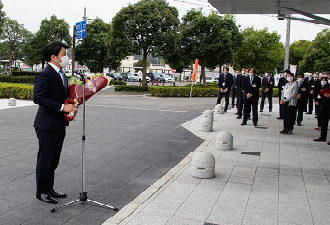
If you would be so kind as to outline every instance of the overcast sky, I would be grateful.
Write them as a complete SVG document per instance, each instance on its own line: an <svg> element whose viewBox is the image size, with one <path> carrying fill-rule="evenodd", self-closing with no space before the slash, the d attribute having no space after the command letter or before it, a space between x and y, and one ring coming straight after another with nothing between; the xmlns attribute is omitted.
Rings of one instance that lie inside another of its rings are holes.
<svg viewBox="0 0 330 225"><path fill-rule="evenodd" d="M92 0L88 1L76 0L59 0L55 1L35 0L1 0L4 6L3 10L10 19L15 20L24 25L25 28L34 33L38 31L41 21L46 18L50 18L51 15L55 14L60 19L64 19L72 27L77 22L81 21L84 14L84 7L86 7L87 13L87 18L92 19L98 17L102 19L106 22L111 22L112 19L121 8L126 7L129 3L133 4L139 1L137 0L121 0L117 1L113 0ZM286 29L286 21L280 21L268 15L237 15L237 25L241 25L242 29L248 26L252 26L258 29L262 29L268 27L269 32L276 31L281 35L281 41L285 43ZM318 32L321 32L327 26L320 26L298 21L291 21L291 35L290 42L303 39L306 40L313 40ZM190 9L204 6L202 11L208 14L213 8L209 4L200 0L184 0L187 3L179 2L183 0L167 0L171 6L175 6L179 10L180 18ZM330 19L330 14L320 16Z"/></svg>

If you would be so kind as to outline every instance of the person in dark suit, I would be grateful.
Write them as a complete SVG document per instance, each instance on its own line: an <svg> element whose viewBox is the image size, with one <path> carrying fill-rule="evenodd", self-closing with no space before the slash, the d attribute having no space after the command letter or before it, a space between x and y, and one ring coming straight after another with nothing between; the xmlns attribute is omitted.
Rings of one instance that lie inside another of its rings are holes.
<svg viewBox="0 0 330 225"><path fill-rule="evenodd" d="M245 72L246 68L244 67L243 66L241 74L238 74L237 79L238 90L237 97L237 119L241 119L242 118L243 110L244 101L243 100L243 86L242 86L244 78L245 78L247 73Z"/></svg>
<svg viewBox="0 0 330 225"><path fill-rule="evenodd" d="M262 78L261 86L262 88L262 94L260 108L260 112L263 112L264 104L266 96L267 96L269 105L269 112L272 112L272 99L274 83L274 78L272 77L270 72L266 72L265 75L266 76Z"/></svg>
<svg viewBox="0 0 330 225"><path fill-rule="evenodd" d="M236 95L238 98L237 94L238 90L238 76L240 73L240 71L238 70L236 70L234 75L233 76L233 82L231 90L231 95L232 99L231 103L232 109L235 105L235 101ZM238 104L238 100L237 98L236 105Z"/></svg>
<svg viewBox="0 0 330 225"><path fill-rule="evenodd" d="M317 128L314 129L317 130L321 130L322 122L322 114L323 113L319 112L320 105L321 105L323 100L326 98L322 93L321 91L326 88L330 89L329 88L329 85L327 79L327 77L321 77L320 86L320 90L319 88L318 94L315 100L315 111L317 114Z"/></svg>
<svg viewBox="0 0 330 225"><path fill-rule="evenodd" d="M34 124L35 131L39 142L39 148L37 157L36 174L36 179L37 189L36 196L39 200L50 203L57 203L56 198L62 198L67 197L65 193L56 192L54 189L54 181L55 171L59 163L63 143L66 133L66 128L69 124L64 117L65 112L77 112L77 108L72 104L64 104L65 100L69 97L68 82L62 69L69 65L69 59L66 55L67 46L61 42L55 41L45 46L43 53L48 64L43 70L36 74L33 96L34 103L39 105L39 107L35 117Z"/></svg>
<svg viewBox="0 0 330 225"><path fill-rule="evenodd" d="M313 74L313 77L309 79L308 84L309 89L308 96L308 112L305 113L308 114L312 114L313 110L313 104L317 97L318 93L318 92L320 89L320 80L318 79L317 74Z"/></svg>
<svg viewBox="0 0 330 225"><path fill-rule="evenodd" d="M242 125L246 125L248 119L251 112L251 107L252 109L252 119L254 126L257 126L258 120L258 106L259 94L259 90L261 86L261 79L257 76L255 76L256 72L256 70L252 68L249 71L249 76L244 79L243 87L244 93L243 98L245 99L243 120L241 124Z"/></svg>
<svg viewBox="0 0 330 225"><path fill-rule="evenodd" d="M219 76L219 91L218 95L217 104L220 104L220 102L223 96L225 96L225 105L224 112L226 112L228 108L229 102L230 91L233 83L233 78L232 74L228 73L229 69L228 67L224 67L224 73L221 73Z"/></svg>
<svg viewBox="0 0 330 225"><path fill-rule="evenodd" d="M288 73L291 73L290 70L285 70L284 73L284 75L279 79L278 83L277 87L278 85L278 89L279 103L281 100L283 89L284 87L287 82L286 77ZM279 105L279 117L276 119L283 119L284 117L282 113L281 107L283 106L280 103Z"/></svg>
<svg viewBox="0 0 330 225"><path fill-rule="evenodd" d="M319 138L315 139L314 140L314 141L318 141L325 142L327 137L328 127L329 120L330 116L330 93L326 93L324 94L324 98L322 101L320 105L319 112L320 113L322 114L321 119L322 117L321 128L321 133ZM330 75L328 75L328 84L330 81ZM327 144L330 145L330 141L328 141Z"/></svg>
<svg viewBox="0 0 330 225"><path fill-rule="evenodd" d="M297 100L297 119L296 117L297 125L300 126L303 120L303 113L306 108L307 104L307 95L308 87L306 83L305 81L304 83L304 75L303 73L299 73L298 76L297 82L299 87L298 91Z"/></svg>

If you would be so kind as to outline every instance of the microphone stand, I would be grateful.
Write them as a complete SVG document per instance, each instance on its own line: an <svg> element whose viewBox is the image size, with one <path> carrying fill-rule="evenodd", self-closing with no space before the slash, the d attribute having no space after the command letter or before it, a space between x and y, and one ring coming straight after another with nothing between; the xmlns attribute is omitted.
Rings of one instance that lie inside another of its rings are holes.
<svg viewBox="0 0 330 225"><path fill-rule="evenodd" d="M79 75L80 75L80 80L82 81L83 85L83 125L82 144L82 190L79 195L79 199L74 200L65 204L61 205L50 210L51 212L55 212L57 210L62 208L63 207L73 204L77 202L90 202L103 207L111 209L118 212L118 208L108 205L92 200L88 199L87 194L85 190L85 139L86 141L85 132L85 95L86 79L90 79L88 76L82 73L74 72Z"/></svg>

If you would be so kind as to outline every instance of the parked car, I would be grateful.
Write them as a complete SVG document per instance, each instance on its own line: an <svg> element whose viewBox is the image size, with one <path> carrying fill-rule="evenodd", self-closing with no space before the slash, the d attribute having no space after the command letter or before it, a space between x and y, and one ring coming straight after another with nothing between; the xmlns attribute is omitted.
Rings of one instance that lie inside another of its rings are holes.
<svg viewBox="0 0 330 225"><path fill-rule="evenodd" d="M163 74L161 75L165 83L166 82L172 82L175 80L169 75L167 74Z"/></svg>
<svg viewBox="0 0 330 225"><path fill-rule="evenodd" d="M132 73L127 73L127 81L139 82L137 81L139 81L139 77L136 75Z"/></svg>
<svg viewBox="0 0 330 225"><path fill-rule="evenodd" d="M108 75L114 79L112 80L118 80L116 81L121 80L122 80L122 76L118 73L110 73L110 75Z"/></svg>
<svg viewBox="0 0 330 225"><path fill-rule="evenodd" d="M148 76L151 80L152 81L164 82L163 81L165 82L165 80L161 75L161 74L153 72L151 73L147 73L146 76Z"/></svg>
<svg viewBox="0 0 330 225"><path fill-rule="evenodd" d="M138 76L138 81L141 82L142 82L142 78L143 74L137 73L134 74L137 76ZM146 78L147 82L151 82L151 81L150 77L146 76Z"/></svg>
<svg viewBox="0 0 330 225"><path fill-rule="evenodd" d="M120 73L121 77L122 75L122 80L127 81L128 79L127 73Z"/></svg>
<svg viewBox="0 0 330 225"><path fill-rule="evenodd" d="M206 76L208 77L204 77L206 78L206 82L209 82L218 83L219 79L218 77L212 77Z"/></svg>

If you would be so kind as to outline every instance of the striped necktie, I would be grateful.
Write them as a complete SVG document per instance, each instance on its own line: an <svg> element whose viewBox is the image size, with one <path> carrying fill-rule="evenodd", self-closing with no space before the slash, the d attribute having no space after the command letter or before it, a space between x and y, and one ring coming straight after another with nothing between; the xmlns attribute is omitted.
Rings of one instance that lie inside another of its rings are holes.
<svg viewBox="0 0 330 225"><path fill-rule="evenodd" d="M63 79L63 83L66 93L68 93L68 86L66 76L63 70L60 69L59 71L61 74Z"/></svg>

